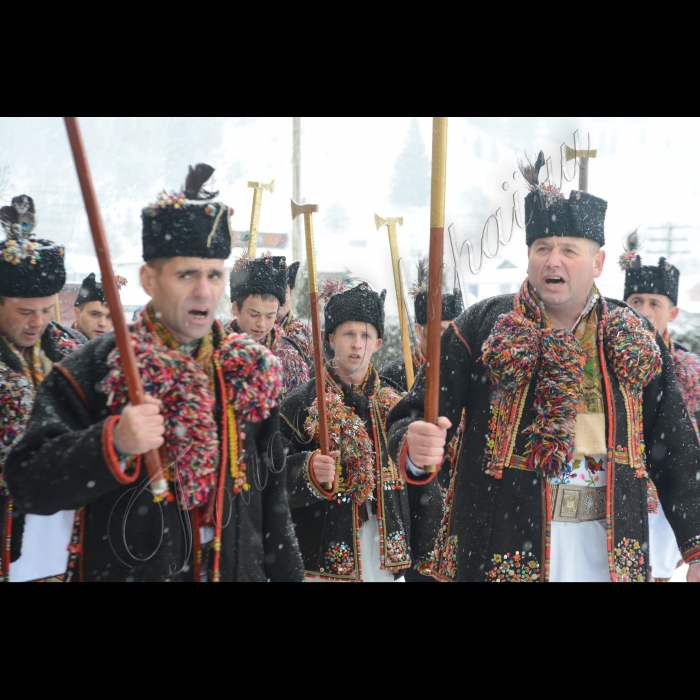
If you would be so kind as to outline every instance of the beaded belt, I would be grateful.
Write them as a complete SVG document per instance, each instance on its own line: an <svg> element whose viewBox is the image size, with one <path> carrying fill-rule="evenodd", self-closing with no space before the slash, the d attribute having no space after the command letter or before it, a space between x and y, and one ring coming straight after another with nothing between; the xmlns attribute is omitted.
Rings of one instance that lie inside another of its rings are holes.
<svg viewBox="0 0 700 700"><path fill-rule="evenodd" d="M607 487L596 488L571 485L554 485L551 490L551 499L553 508L552 517L553 522L575 523L576 524L604 520L607 516Z"/></svg>

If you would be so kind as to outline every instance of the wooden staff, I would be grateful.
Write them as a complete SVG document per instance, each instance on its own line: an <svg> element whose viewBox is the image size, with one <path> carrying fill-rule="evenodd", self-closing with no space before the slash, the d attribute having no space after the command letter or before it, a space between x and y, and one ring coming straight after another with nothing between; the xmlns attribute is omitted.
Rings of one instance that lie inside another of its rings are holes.
<svg viewBox="0 0 700 700"><path fill-rule="evenodd" d="M248 244L248 255L253 258L257 257L257 252L259 236L259 228L263 194L264 190L274 194L275 188L275 180L270 183L266 184L259 182L248 182L248 188L254 189L254 194L251 219L250 232L250 238Z"/></svg>
<svg viewBox="0 0 700 700"><path fill-rule="evenodd" d="M408 391L412 389L415 382L415 375L413 367L413 359L410 344L410 337L408 323L408 311L406 307L401 271L397 232L397 226L403 226L404 221L403 217L384 219L375 214L375 221L378 232L384 225L388 228L398 307L405 369Z"/></svg>
<svg viewBox="0 0 700 700"><path fill-rule="evenodd" d="M598 150L577 150L568 146L566 148L567 158L567 163L574 159L578 159L580 168L579 181L579 190L585 192L589 192L589 160L597 158Z"/></svg>
<svg viewBox="0 0 700 700"><path fill-rule="evenodd" d="M427 344L426 353L426 385L425 422L437 425L439 417L440 399L440 380L442 301L442 296L444 261L446 178L448 117L433 117L433 148L430 251L428 306ZM424 469L428 473L436 473L438 466Z"/></svg>
<svg viewBox="0 0 700 700"><path fill-rule="evenodd" d="M292 200L292 213L294 221L303 213L305 222L307 260L308 264L308 278L310 298L314 351L315 376L318 405L319 439L322 456L330 456L330 450L326 404L326 393L325 370L323 359L323 341L321 330L318 277L315 252L313 221L313 214L319 211L318 205L301 205ZM335 483L321 485L329 494L334 492Z"/></svg>
<svg viewBox="0 0 700 700"><path fill-rule="evenodd" d="M117 346L120 353L124 375L126 379L130 401L135 406L144 405L145 397L128 328L122 306L116 278L114 274L104 227L77 117L64 117L89 220L93 239L101 271L103 288L112 317ZM163 496L169 490L162 467L159 452L154 450L145 455L153 493L158 497Z"/></svg>
<svg viewBox="0 0 700 700"><path fill-rule="evenodd" d="M55 298L54 307L54 321L59 324L61 323L60 299L60 295L58 293Z"/></svg>

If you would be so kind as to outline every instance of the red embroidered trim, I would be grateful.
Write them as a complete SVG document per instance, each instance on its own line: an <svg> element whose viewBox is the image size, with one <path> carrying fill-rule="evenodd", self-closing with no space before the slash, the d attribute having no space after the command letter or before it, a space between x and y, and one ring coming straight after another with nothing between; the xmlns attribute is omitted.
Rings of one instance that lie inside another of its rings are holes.
<svg viewBox="0 0 700 700"><path fill-rule="evenodd" d="M330 492L323 488L316 478L313 469L313 463L320 452L316 452L311 458L308 465L309 478L321 496L328 500L332 500L335 493L337 482L337 473L334 482L333 490Z"/></svg>
<svg viewBox="0 0 700 700"><path fill-rule="evenodd" d="M471 360L473 360L473 357L471 349L468 343L464 338L458 329L456 323L452 322L451 325L456 335L465 347L469 354Z"/></svg>
<svg viewBox="0 0 700 700"><path fill-rule="evenodd" d="M407 437L405 439L399 455L399 466L404 479L408 484L416 486L424 486L429 484L436 479L439 471L439 467L433 474L425 474L430 478L418 481L410 477L407 469L408 449L408 442Z"/></svg>
<svg viewBox="0 0 700 700"><path fill-rule="evenodd" d="M65 367L59 363L54 364L54 369L58 370L70 384L73 389L89 410L90 407L87 397L82 388L77 381Z"/></svg>
<svg viewBox="0 0 700 700"><path fill-rule="evenodd" d="M117 482L123 485L133 485L139 479L141 470L141 459L139 458L136 465L133 476L130 477L122 471L119 465L121 460L117 454L113 441L113 437L114 429L120 418L119 416L112 416L106 420L103 426L102 437L102 452L104 460L113 476Z"/></svg>

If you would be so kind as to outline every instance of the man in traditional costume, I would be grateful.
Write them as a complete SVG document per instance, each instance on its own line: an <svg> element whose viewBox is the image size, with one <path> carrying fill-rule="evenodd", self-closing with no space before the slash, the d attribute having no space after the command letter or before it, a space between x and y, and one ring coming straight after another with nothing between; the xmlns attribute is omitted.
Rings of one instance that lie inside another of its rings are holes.
<svg viewBox="0 0 700 700"><path fill-rule="evenodd" d="M290 395L282 405L282 430L290 448L287 463L290 503L308 580L364 582L393 582L415 563L425 566L432 550L442 514L441 497L436 484L426 489L408 486L388 455L385 429L388 413L401 398L395 389L385 384L371 364L372 356L381 348L385 321L384 305L386 292L379 295L363 283L353 288L345 281L326 283L322 297L327 303L325 310L325 339L333 351L334 359L326 368L326 398L331 454L328 458L319 453L318 405L315 382L309 382Z"/></svg>
<svg viewBox="0 0 700 700"><path fill-rule="evenodd" d="M442 463L445 443L451 439L465 409L468 424L450 498L450 512L440 536L433 563L434 574L445 580L501 582L647 582L651 577L649 564L648 481L654 481L694 582L700 580L700 448L683 403L667 347L657 345L652 328L624 304L603 298L594 285L604 266L606 202L584 192L572 192L568 200L557 188L539 184L540 158L536 167L523 169L531 190L526 200L529 277L518 294L493 298L474 306L443 335L439 426L422 422L426 385L423 372L411 393L394 409L389 421L390 452L409 480L424 479L423 466Z"/></svg>
<svg viewBox="0 0 700 700"><path fill-rule="evenodd" d="M427 347L428 339L428 288L427 284L428 274L428 260L421 260L418 265L418 281L413 285L410 294L414 301L415 321L414 330L418 343L413 352L413 363L414 375L418 374L423 367L426 361L422 350ZM441 330L442 335L449 328L450 324L464 312L464 304L461 290L455 289L453 294L443 295ZM402 388L404 392L408 391L405 363L402 357L385 366L380 372L380 375Z"/></svg>
<svg viewBox="0 0 700 700"><path fill-rule="evenodd" d="M59 362L76 350L86 339L79 334L51 321L57 293L62 290L66 279L64 248L52 242L35 238L35 205L30 197L23 195L14 199L11 206L0 209L0 222L8 238L0 247L0 502L2 545L0 556L0 581L24 581L57 580L66 574L74 514L71 508L57 509L51 517L25 516L18 512L7 488L4 470L8 454L22 436L35 403L36 392L51 371L54 363ZM47 457L46 468L51 466L51 458Z"/></svg>
<svg viewBox="0 0 700 700"><path fill-rule="evenodd" d="M414 330L419 341L413 353L413 366L415 376L419 374L426 362L423 350L428 345L428 260L421 260L418 265L418 279L411 289L411 295L414 300L415 321ZM438 475L438 479L446 507L453 471L456 464L465 425L464 416L458 430L448 447L444 461ZM460 289L455 289L453 294L443 295L441 334L445 333L450 326L464 311L463 297ZM391 363L379 372L381 377L389 380L401 388L405 392L409 391L404 360L401 358ZM406 573L406 581L410 583L434 582L434 580L419 573L415 567Z"/></svg>
<svg viewBox="0 0 700 700"><path fill-rule="evenodd" d="M288 271L285 258L265 254L259 258L251 258L245 255L235 262L230 281L234 320L229 327L231 332L248 335L256 342L268 348L279 360L282 370L282 390L280 396L280 402L292 391L309 380L309 360L301 349L292 338L286 336L276 322L279 309L285 302L288 286Z"/></svg>
<svg viewBox="0 0 700 700"><path fill-rule="evenodd" d="M91 273L83 282L74 305L74 315L75 319L74 328L80 332L89 340L105 335L113 330L112 315L107 303L103 285L97 282L95 274ZM122 289L127 283L126 279L117 275L118 288Z"/></svg>
<svg viewBox="0 0 700 700"><path fill-rule="evenodd" d="M309 366L313 367L313 341L312 330L309 324L295 317L292 311L292 297L296 284L296 280L301 263L295 261L288 269L288 280L286 297L284 305L279 310L276 324L280 327L283 334L294 342L303 354Z"/></svg>
<svg viewBox="0 0 700 700"><path fill-rule="evenodd" d="M284 450L279 432L278 405L280 374L277 360L264 348L241 336L228 336L214 317L225 288L224 263L232 250L231 209L203 189L214 169L204 164L190 170L184 193L161 194L157 203L143 211L143 287L152 299L131 330L147 404L132 407L114 335L99 338L59 365L42 386L24 438L6 462L6 478L15 503L21 512L46 515L65 509L79 510L70 551L69 580L92 582L227 582L302 581L303 569L290 514L284 474ZM154 449L159 449L169 487L164 497L153 497L142 456Z"/></svg>
<svg viewBox="0 0 700 700"><path fill-rule="evenodd" d="M622 268L626 273L624 298L627 304L649 320L662 338L672 357L678 383L691 419L697 434L700 415L700 358L670 339L669 326L679 315L678 301L680 278L680 271L664 258L660 259L658 266L644 266L639 252L638 239L636 232L628 237L626 252L620 260ZM650 482L649 513L653 577L660 582L671 578L681 559L674 533L666 517L655 488Z"/></svg>

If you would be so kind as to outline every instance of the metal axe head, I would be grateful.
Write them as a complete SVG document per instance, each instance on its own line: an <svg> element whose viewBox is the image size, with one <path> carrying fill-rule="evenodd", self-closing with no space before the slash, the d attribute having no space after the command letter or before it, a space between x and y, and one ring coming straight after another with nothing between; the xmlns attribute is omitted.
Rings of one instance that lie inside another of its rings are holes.
<svg viewBox="0 0 700 700"><path fill-rule="evenodd" d="M267 184L259 182L248 182L248 188L259 190L264 190L274 194L275 188L275 180L271 181L273 182Z"/></svg>
<svg viewBox="0 0 700 700"><path fill-rule="evenodd" d="M576 150L567 145L566 150L566 157L568 162L577 158L581 158L586 159L593 158L593 159L597 158L598 150Z"/></svg>
<svg viewBox="0 0 700 700"><path fill-rule="evenodd" d="M378 232L383 226L391 227L392 226L404 226L404 217L390 218L382 218L375 214L375 220Z"/></svg>
<svg viewBox="0 0 700 700"><path fill-rule="evenodd" d="M293 220L297 219L300 215L305 214L319 213L319 206L310 204L302 205L292 200L292 212Z"/></svg>

